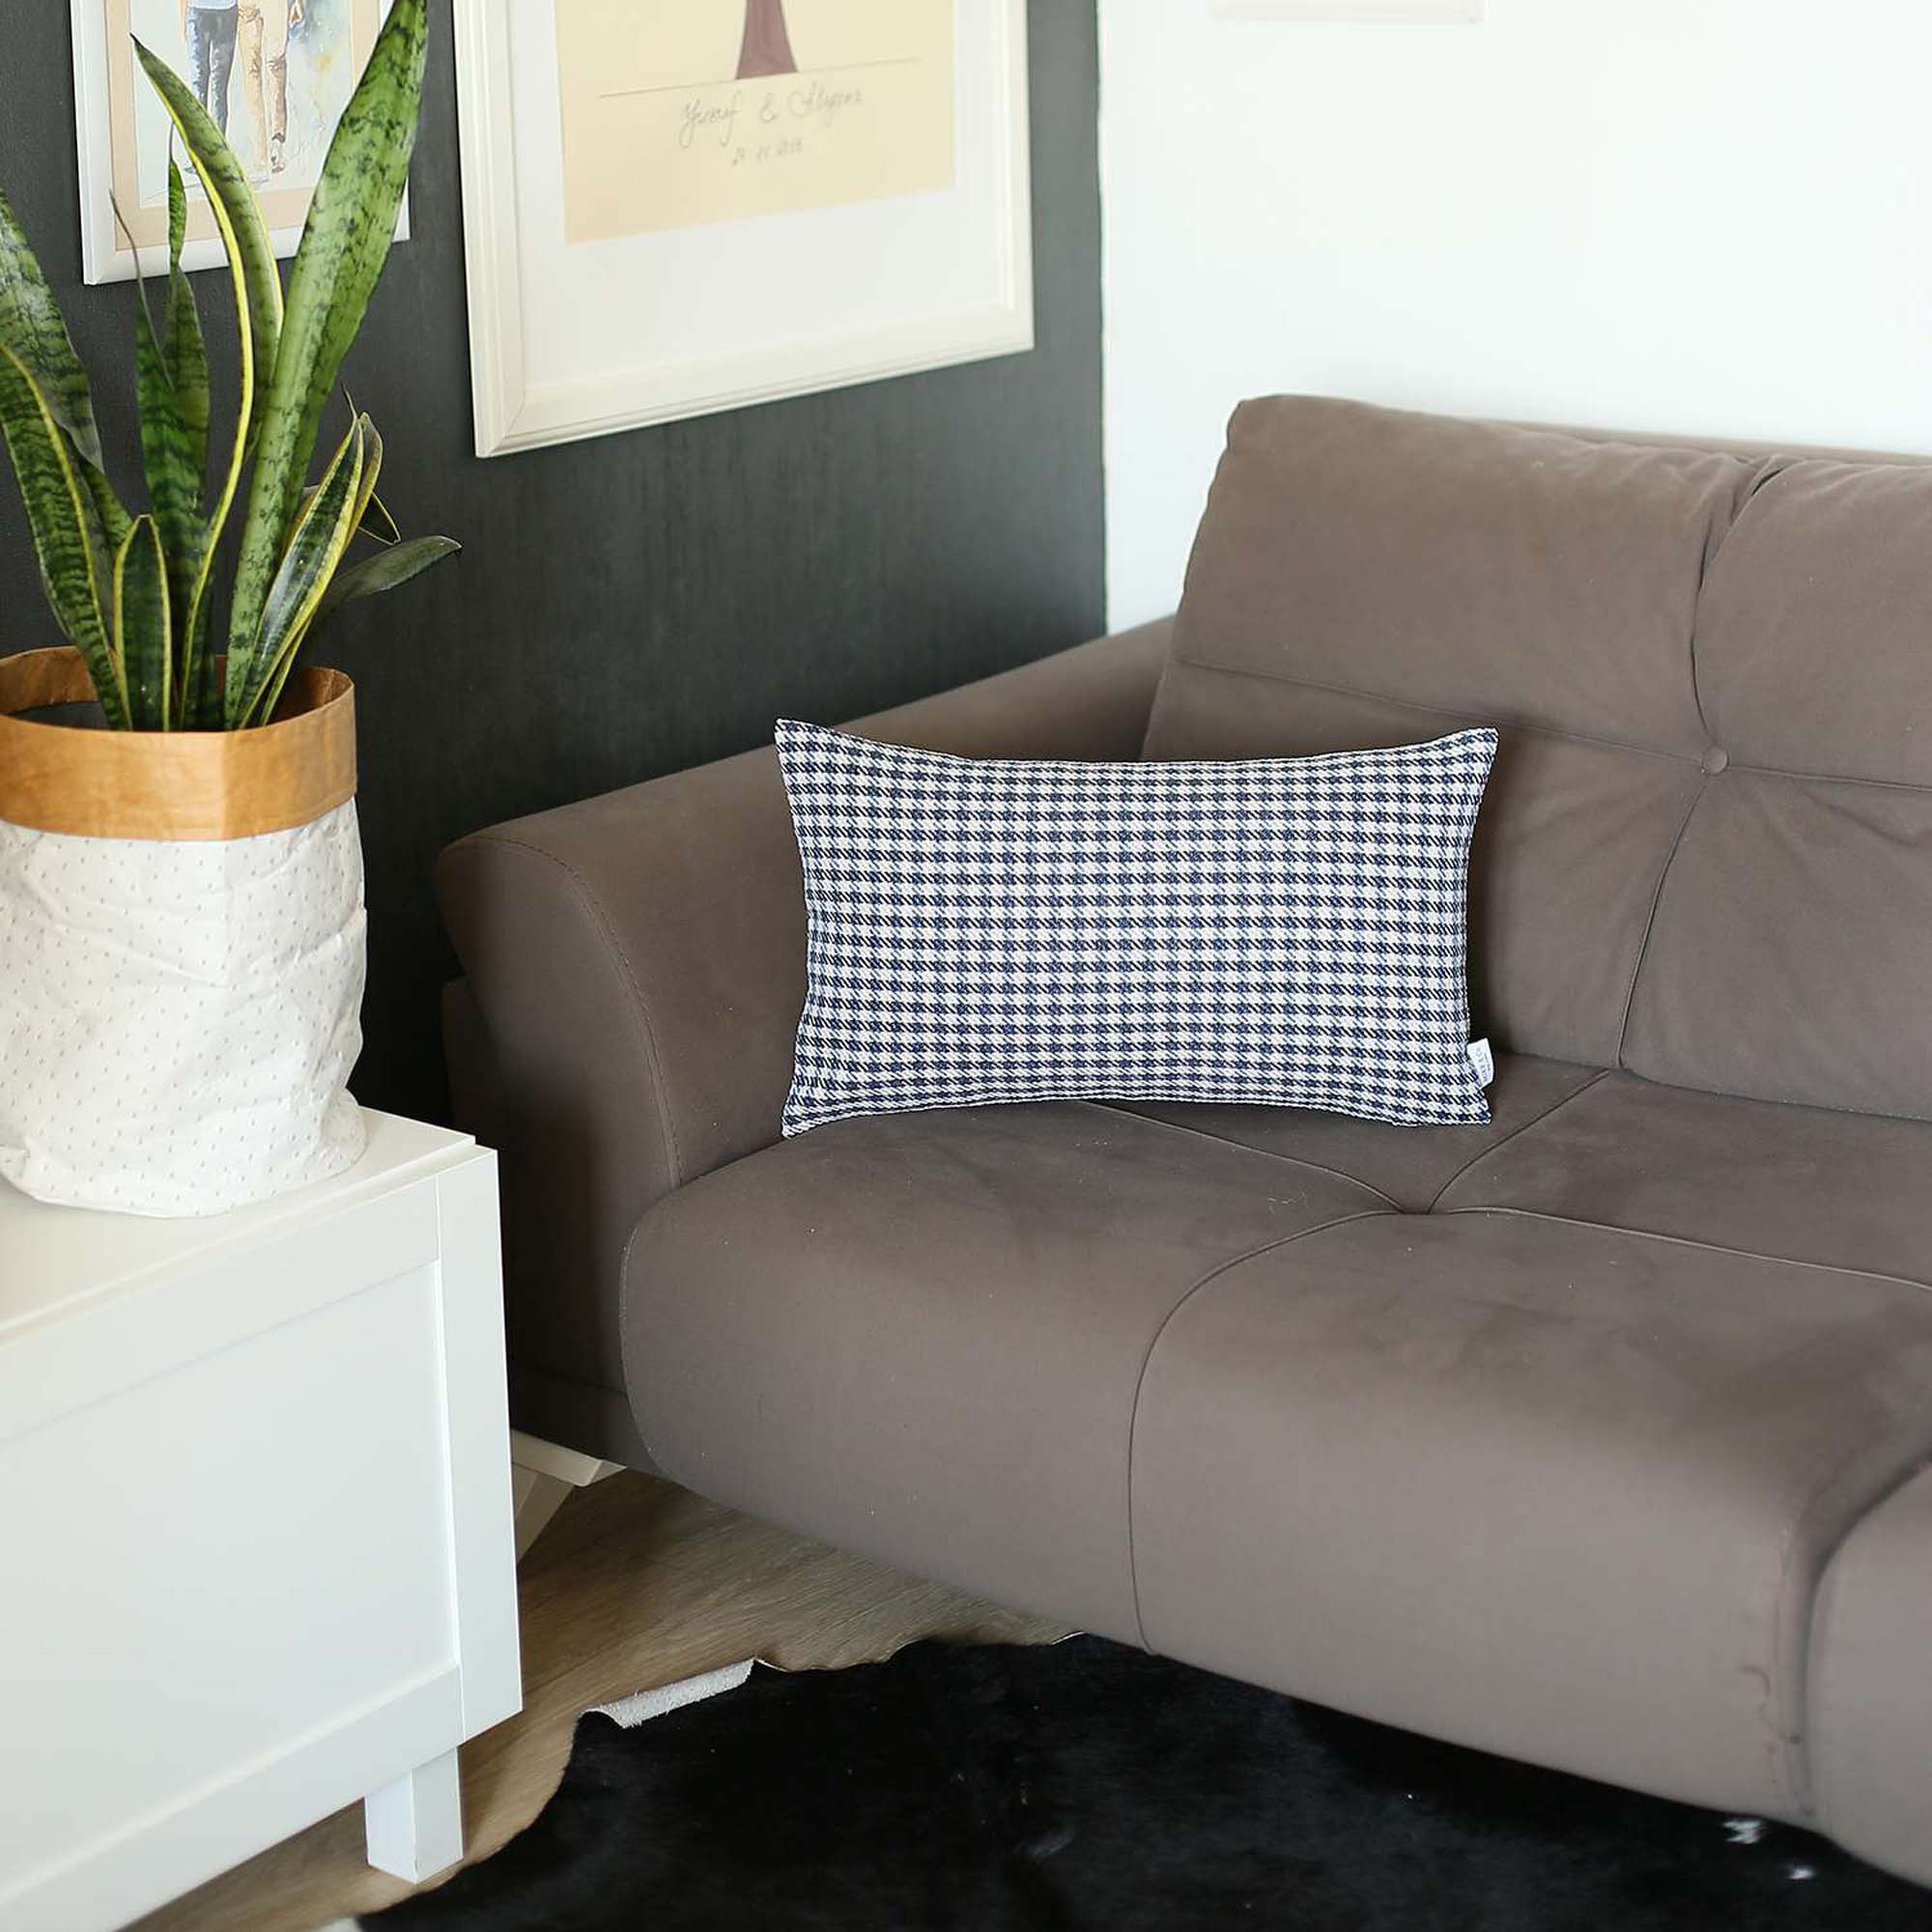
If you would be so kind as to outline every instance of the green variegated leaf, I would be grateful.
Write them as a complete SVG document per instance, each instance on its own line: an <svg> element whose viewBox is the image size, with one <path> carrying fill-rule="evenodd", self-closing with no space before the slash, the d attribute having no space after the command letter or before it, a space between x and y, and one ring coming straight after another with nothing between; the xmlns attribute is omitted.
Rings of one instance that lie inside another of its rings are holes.
<svg viewBox="0 0 1932 1932"><path fill-rule="evenodd" d="M385 546L403 541L399 527L378 493L370 491L355 533ZM305 508L314 497L316 486L310 486L302 492L301 507Z"/></svg>
<svg viewBox="0 0 1932 1932"><path fill-rule="evenodd" d="M89 467L76 455L23 359L8 345L0 342L0 423L18 482L48 599L67 638L81 652L110 725L125 726L128 722L126 688L111 642L106 616L108 587L102 568L97 512L80 475Z"/></svg>
<svg viewBox="0 0 1932 1932"><path fill-rule="evenodd" d="M206 651L212 603L205 593L206 570L212 560L213 534L199 513L207 479L211 385L205 343L191 282L180 264L186 227L186 196L181 172L171 154L169 167L169 300L163 356L186 441L189 466L196 482L193 551L178 554L168 546L170 577L186 598L176 607L177 721L183 728L220 728L220 696L214 658Z"/></svg>
<svg viewBox="0 0 1932 1932"><path fill-rule="evenodd" d="M127 680L129 720L134 729L162 730L170 729L172 686L172 628L165 562L160 536L155 518L145 515L135 518L116 557L113 579L114 639Z"/></svg>
<svg viewBox="0 0 1932 1932"><path fill-rule="evenodd" d="M444 558L460 552L461 545L444 536L424 536L401 541L355 564L338 569L317 610L311 632L345 603L398 587Z"/></svg>
<svg viewBox="0 0 1932 1932"><path fill-rule="evenodd" d="M262 684L252 662L273 574L285 548L285 534L298 511L325 405L388 258L415 138L427 41L425 0L395 0L360 80L338 124L316 186L290 283L287 309L257 455L230 619L230 677L239 654L253 689Z"/></svg>
<svg viewBox="0 0 1932 1932"><path fill-rule="evenodd" d="M299 516L266 599L260 636L248 660L254 668L253 683L241 683L233 651L228 659L226 711L231 727L269 719L322 598L353 534L368 449L369 418L359 416L353 424L306 509Z"/></svg>
<svg viewBox="0 0 1932 1932"><path fill-rule="evenodd" d="M185 639L194 611L194 594L200 572L204 533L199 508L202 479L194 468L194 443L182 418L179 399L169 380L163 355L149 319L144 297L136 311L137 352L136 370L142 449L152 511L165 558L174 636ZM129 667L130 701L140 724Z"/></svg>
<svg viewBox="0 0 1932 1932"><path fill-rule="evenodd" d="M364 499L355 533L386 546L402 541L401 531L377 490L373 475L365 483ZM353 395L345 385L344 393L352 417L364 413L357 409Z"/></svg>
<svg viewBox="0 0 1932 1932"><path fill-rule="evenodd" d="M378 493L372 490L358 526L358 532L385 545L393 545L403 541L402 534L391 514Z"/></svg>
<svg viewBox="0 0 1932 1932"><path fill-rule="evenodd" d="M197 726L212 727L221 705L207 649L211 574L260 420L279 339L283 307L281 285L261 213L243 172L220 131L180 76L136 41L136 55L163 103L204 184L227 257L238 321L240 375L237 426L221 484L209 516L182 638L180 689L184 717ZM171 322L171 342L177 350L187 338L175 338ZM171 186L170 226L174 228L174 200ZM176 309L171 270L171 319ZM199 357L205 382L206 357Z"/></svg>
<svg viewBox="0 0 1932 1932"><path fill-rule="evenodd" d="M365 441L365 456L362 481L356 504L355 534L369 534L381 541L394 540L381 533L384 526L393 531L393 521L376 499L376 487L384 457L384 442L371 418L355 409L351 402L351 421L362 425ZM314 499L321 486L311 484L301 494L298 514L305 512Z"/></svg>
<svg viewBox="0 0 1932 1932"><path fill-rule="evenodd" d="M211 387L206 350L192 286L181 264L186 214L185 185L178 166L170 156L169 170L170 193L169 295L163 346L165 366L176 396L180 416L188 437L191 466L197 477L197 509L206 480Z"/></svg>
<svg viewBox="0 0 1932 1932"><path fill-rule="evenodd" d="M81 459L99 469L102 459L87 376L74 352L58 306L5 194L0 192L0 343L9 347L35 384L53 421L66 433Z"/></svg>
<svg viewBox="0 0 1932 1932"><path fill-rule="evenodd" d="M201 179L229 260L243 345L243 359L253 381L244 381L249 406L243 418L252 440L276 356L283 317L283 297L271 244L257 202L244 172L220 130L184 79L136 39L135 54L166 109Z"/></svg>
<svg viewBox="0 0 1932 1932"><path fill-rule="evenodd" d="M130 524L129 515L121 503L103 470L83 461L79 469L80 482L89 498L91 514L99 536L103 557L111 558L126 535Z"/></svg>
<svg viewBox="0 0 1932 1932"><path fill-rule="evenodd" d="M188 640L185 651L177 651L184 661L180 679L180 719L185 729L218 730L225 728L220 659L217 653L208 648L210 607L206 600L196 610L197 634Z"/></svg>
<svg viewBox="0 0 1932 1932"><path fill-rule="evenodd" d="M169 157L169 235L168 247L171 271L180 269L186 234L187 211L185 182L173 153L173 144L171 139Z"/></svg>
<svg viewBox="0 0 1932 1932"><path fill-rule="evenodd" d="M384 441L372 419L365 413L358 418L363 430L364 455L362 471L354 507L351 530L353 535L366 526L384 455Z"/></svg>

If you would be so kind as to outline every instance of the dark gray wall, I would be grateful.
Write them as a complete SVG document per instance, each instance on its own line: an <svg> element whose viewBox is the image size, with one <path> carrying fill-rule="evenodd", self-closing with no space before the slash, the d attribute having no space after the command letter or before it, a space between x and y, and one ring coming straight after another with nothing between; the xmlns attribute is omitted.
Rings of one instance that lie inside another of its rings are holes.
<svg viewBox="0 0 1932 1932"><path fill-rule="evenodd" d="M466 830L764 742L778 714L836 721L1037 657L1098 633L1103 610L1095 9L1082 0L1033 0L1032 18L1037 349L1033 354L484 463L472 451L449 7L436 4L427 102L412 185L413 240L396 251L346 377L388 446L383 492L406 529L457 535L467 552L413 586L347 611L315 651L356 680L371 931L365 1053L354 1086L367 1104L436 1118L444 1106L436 995L453 966L436 919L430 870L440 846ZM131 288L80 285L67 0L8 0L0 13L0 179L47 269L95 380L104 437L132 457ZM0 476L0 652L53 640L11 475ZM233 333L216 326L224 277L195 278L222 373Z"/></svg>

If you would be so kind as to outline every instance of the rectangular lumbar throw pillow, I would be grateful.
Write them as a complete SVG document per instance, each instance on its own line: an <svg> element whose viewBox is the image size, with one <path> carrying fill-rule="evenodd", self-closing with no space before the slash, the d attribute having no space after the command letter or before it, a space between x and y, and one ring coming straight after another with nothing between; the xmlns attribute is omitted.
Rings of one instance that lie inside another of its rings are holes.
<svg viewBox="0 0 1932 1932"><path fill-rule="evenodd" d="M782 1128L787 1136L852 1115L1077 1097L1298 1105L1404 1124L1480 1124L1490 1113L1469 1051L1465 947L1467 849L1497 742L1489 728L1398 749L1234 762L1108 763L980 760L886 745L787 720L776 739L805 871L809 984Z"/></svg>

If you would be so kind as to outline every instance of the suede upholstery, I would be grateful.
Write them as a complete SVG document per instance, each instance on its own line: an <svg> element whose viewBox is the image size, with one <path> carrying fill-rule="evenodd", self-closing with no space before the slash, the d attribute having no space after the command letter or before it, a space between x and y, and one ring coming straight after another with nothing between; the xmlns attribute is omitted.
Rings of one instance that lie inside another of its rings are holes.
<svg viewBox="0 0 1932 1932"><path fill-rule="evenodd" d="M799 865L771 754L761 753L476 836L445 856L441 892L469 979L448 1005L458 1106L503 1148L514 1397L520 1421L876 1557L1366 1716L1706 1804L1815 1824L1876 1861L1932 1884L1932 469L1451 421L1321 400L1272 399L1237 412L1174 625L1105 641L863 725L882 737L985 754L1220 758L1394 745L1493 723L1503 741L1472 852L1471 969L1478 1026L1500 1050L1489 1127L1409 1130L1283 1109L1073 1104L850 1121L774 1146L804 982Z"/></svg>
<svg viewBox="0 0 1932 1932"><path fill-rule="evenodd" d="M443 916L468 976L446 1009L452 1094L464 1119L502 1151L503 1236L512 1380L544 1389L543 1421L520 1408L520 1424L616 1461L638 1460L621 1372L618 1296L622 1254L643 1210L680 1184L777 1140L805 985L801 867L774 752L765 750L494 828L457 842L442 855L437 876ZM1130 758L1138 749L1170 631L1163 622L861 722L856 729L965 755Z"/></svg>
<svg viewBox="0 0 1932 1932"><path fill-rule="evenodd" d="M1188 1284L1259 1251L1384 1207L1368 1187L1091 1104L1048 1104L903 1115L832 1123L680 1190L647 1216L628 1271L627 1373L646 1442L665 1468L711 1495L925 1575L971 1576L981 1591L1124 1639L1138 1634L1126 1511L1134 1402L1142 1366Z"/></svg>

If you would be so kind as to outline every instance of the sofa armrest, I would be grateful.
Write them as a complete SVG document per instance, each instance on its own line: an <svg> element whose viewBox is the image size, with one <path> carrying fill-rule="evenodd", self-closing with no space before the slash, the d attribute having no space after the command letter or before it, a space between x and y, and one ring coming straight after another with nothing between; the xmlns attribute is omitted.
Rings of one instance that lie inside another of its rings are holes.
<svg viewBox="0 0 1932 1932"><path fill-rule="evenodd" d="M444 851L437 873L440 902L479 1019L449 1032L453 1093L491 1094L488 1126L501 1151L512 1351L524 1368L607 1389L621 1389L617 1293L624 1247L643 1211L684 1182L777 1140L805 985L805 928L799 859L774 752L768 748L473 834ZM1167 644L1166 622L1109 638L856 724L868 736L967 754L1126 759L1138 756Z"/></svg>

